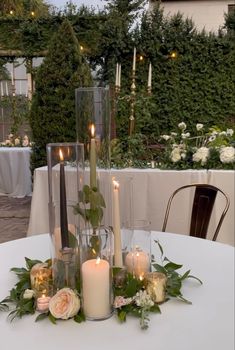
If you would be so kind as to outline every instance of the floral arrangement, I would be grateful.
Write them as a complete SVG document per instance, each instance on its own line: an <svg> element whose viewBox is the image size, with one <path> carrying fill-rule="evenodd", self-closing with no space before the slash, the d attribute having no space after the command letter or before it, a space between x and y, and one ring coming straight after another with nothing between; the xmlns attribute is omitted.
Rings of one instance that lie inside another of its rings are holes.
<svg viewBox="0 0 235 350"><path fill-rule="evenodd" d="M9 134L7 138L4 142L0 143L0 146L5 147L27 147L31 146L31 143L28 136L26 135L23 136L23 137L12 134Z"/></svg>
<svg viewBox="0 0 235 350"><path fill-rule="evenodd" d="M158 241L156 241L161 253L161 265L153 261L152 266L156 272L150 272L151 278L149 281L147 277L142 280L136 278L124 269L118 268L113 268L113 287L114 301L113 305L120 322L125 322L128 315L136 316L140 321L140 326L142 330L148 328L149 317L149 313L155 312L161 313L159 305L173 297L190 304L192 304L182 296L181 289L183 281L189 278L193 278L202 283L199 279L191 275L189 269L182 276L178 271L183 266L172 262L164 255L162 247ZM59 290L51 297L38 297L33 284L33 278L37 266L43 267L48 271L51 267L51 261L49 260L44 263L38 260L31 260L25 257L26 263L26 268L12 268L11 271L16 273L19 280L11 290L10 295L0 302L0 311L10 311L9 316L12 321L16 317L20 318L27 314L39 313L35 320L38 321L47 318L54 324L60 319L65 320L73 318L78 324L86 320L81 306L80 295L80 290L73 290L66 287ZM50 272L47 276L48 280L46 282L52 283ZM158 277L150 283L152 277ZM157 282L153 289L153 283Z"/></svg>
<svg viewBox="0 0 235 350"><path fill-rule="evenodd" d="M183 122L179 123L177 132L172 132L169 134L161 136L159 141L164 143L165 149L160 158L158 165L162 168L185 169L213 168L220 169L233 169L235 160L235 151L234 146L235 142L233 129L228 129L224 132L217 127L213 127L206 130L205 126L200 123L196 124L195 129L191 132L187 130L187 125Z"/></svg>

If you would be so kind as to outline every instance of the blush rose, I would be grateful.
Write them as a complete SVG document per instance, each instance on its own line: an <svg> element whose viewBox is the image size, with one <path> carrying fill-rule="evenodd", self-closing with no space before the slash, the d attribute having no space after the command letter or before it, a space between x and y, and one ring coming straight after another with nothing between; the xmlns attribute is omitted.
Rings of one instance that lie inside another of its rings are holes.
<svg viewBox="0 0 235 350"><path fill-rule="evenodd" d="M50 299L49 306L49 310L53 317L57 319L67 319L75 316L78 312L80 308L80 300L78 296L74 291L69 288L64 288L60 290Z"/></svg>

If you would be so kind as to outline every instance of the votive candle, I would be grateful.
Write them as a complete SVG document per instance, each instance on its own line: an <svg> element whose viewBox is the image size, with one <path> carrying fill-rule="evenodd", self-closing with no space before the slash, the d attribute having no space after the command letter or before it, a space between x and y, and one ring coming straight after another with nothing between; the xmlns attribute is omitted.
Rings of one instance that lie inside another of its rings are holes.
<svg viewBox="0 0 235 350"><path fill-rule="evenodd" d="M144 276L150 269L150 260L148 254L140 249L141 248L137 247L132 251L128 253L125 259L125 265L127 269L128 272L133 274L137 279L143 280Z"/></svg>

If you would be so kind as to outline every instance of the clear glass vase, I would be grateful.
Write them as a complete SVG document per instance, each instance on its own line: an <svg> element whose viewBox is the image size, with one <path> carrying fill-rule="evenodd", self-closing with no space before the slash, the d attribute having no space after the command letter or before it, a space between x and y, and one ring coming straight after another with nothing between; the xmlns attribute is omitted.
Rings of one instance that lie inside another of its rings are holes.
<svg viewBox="0 0 235 350"><path fill-rule="evenodd" d="M113 309L112 306L113 302L112 287L112 271L113 249L113 234L110 227L101 227L94 229L92 228L81 231L79 235L81 264L81 284L82 306L86 318L90 320L101 320L109 318L112 314Z"/></svg>
<svg viewBox="0 0 235 350"><path fill-rule="evenodd" d="M79 282L80 277L79 256L79 247L77 237L78 228L80 227L80 216L74 214L74 208L78 202L78 194L83 184L84 168L84 155L83 144L75 143L56 143L47 145L48 175L49 199L49 222L51 241L52 272L54 292L64 287L76 288Z"/></svg>

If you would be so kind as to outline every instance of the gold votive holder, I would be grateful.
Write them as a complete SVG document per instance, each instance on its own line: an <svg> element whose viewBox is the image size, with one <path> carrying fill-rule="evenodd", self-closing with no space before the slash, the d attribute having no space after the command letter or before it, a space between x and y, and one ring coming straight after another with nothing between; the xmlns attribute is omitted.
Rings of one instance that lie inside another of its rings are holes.
<svg viewBox="0 0 235 350"><path fill-rule="evenodd" d="M47 263L36 263L32 268L30 272L30 275L31 287L34 291L37 299L43 297L47 297L50 295L52 280L52 270L48 265Z"/></svg>
<svg viewBox="0 0 235 350"><path fill-rule="evenodd" d="M147 293L149 294L152 300L156 303L161 303L165 301L166 293L167 277L165 274L158 272L150 272L145 274L144 280Z"/></svg>

